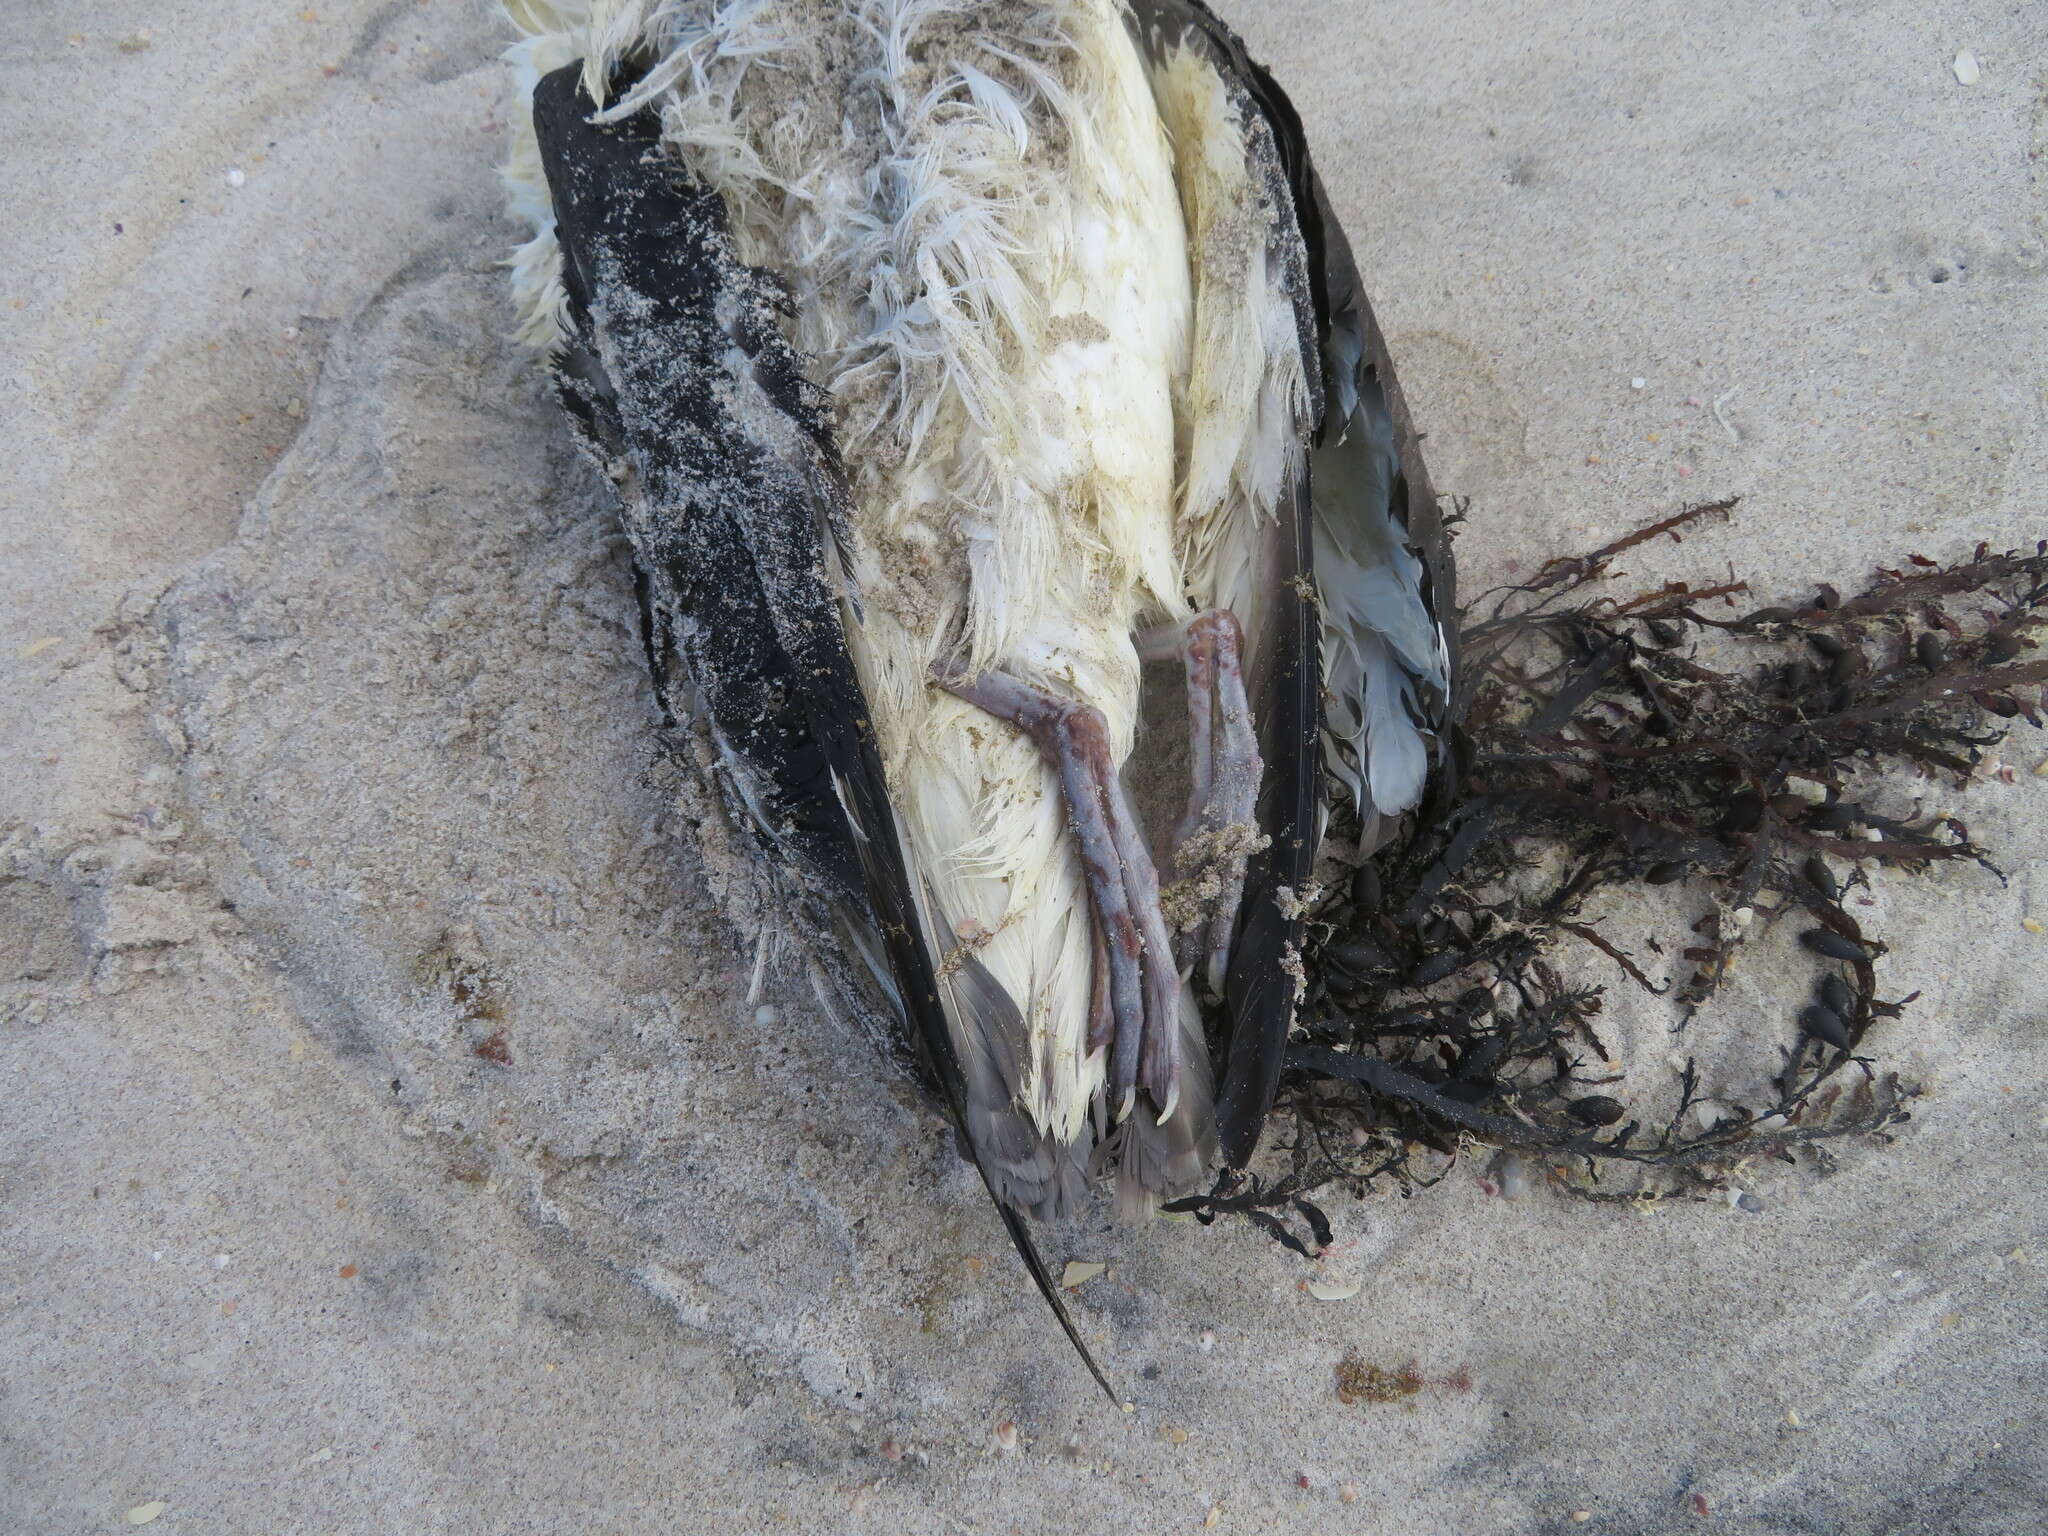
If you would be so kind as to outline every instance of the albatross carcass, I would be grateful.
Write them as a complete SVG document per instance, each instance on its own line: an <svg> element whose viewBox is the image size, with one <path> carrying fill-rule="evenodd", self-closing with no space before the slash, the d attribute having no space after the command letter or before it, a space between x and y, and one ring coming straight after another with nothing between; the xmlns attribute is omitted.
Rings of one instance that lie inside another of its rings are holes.
<svg viewBox="0 0 2048 1536"><path fill-rule="evenodd" d="M1286 96L1198 0L512 0L518 76L530 103L506 175L533 233L511 263L522 337L546 356L576 434L617 487L636 560L650 657L665 706L698 722L712 775L747 832L828 1002L904 1039L945 1102L1042 1289L1057 1302L1019 1216L1059 1216L1105 1176L1128 1214L1198 1187L1216 1157L1243 1167L1271 1107L1301 979L1301 918L1332 794L1349 799L1367 850L1419 802L1447 757L1449 569L1438 512L1378 327ZM1124 781L1139 735L1142 662L1179 659L1185 682L1191 784L1184 814L1152 839Z"/></svg>

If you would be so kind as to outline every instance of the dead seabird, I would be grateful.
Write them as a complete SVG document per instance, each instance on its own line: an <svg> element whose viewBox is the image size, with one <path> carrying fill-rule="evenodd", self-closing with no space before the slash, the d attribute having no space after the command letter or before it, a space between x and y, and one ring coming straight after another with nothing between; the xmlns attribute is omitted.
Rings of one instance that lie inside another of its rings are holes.
<svg viewBox="0 0 2048 1536"><path fill-rule="evenodd" d="M618 487L639 573L651 660L665 703L702 724L716 781L753 839L828 1001L905 1039L946 1102L1042 1289L1058 1303L1018 1217L1062 1214L1105 1172L1127 1214L1196 1187L1216 1154L1242 1167L1272 1103L1300 981L1301 913L1332 793L1350 798L1370 849L1443 766L1450 686L1448 558L1436 506L1380 333L1286 96L1197 0L513 0L514 58L531 105L506 176L533 236L512 261L522 336L546 353L577 435ZM1152 848L1123 781L1138 738L1141 661L1178 655L1186 675L1192 793L1165 849Z"/></svg>

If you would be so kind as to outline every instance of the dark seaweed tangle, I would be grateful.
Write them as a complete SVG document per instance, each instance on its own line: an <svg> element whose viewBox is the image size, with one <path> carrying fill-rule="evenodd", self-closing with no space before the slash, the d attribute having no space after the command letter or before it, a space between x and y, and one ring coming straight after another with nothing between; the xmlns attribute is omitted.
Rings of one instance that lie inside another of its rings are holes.
<svg viewBox="0 0 2048 1536"><path fill-rule="evenodd" d="M1625 550L1734 511L1730 501L1690 507L1581 557L1552 559L1528 584L1494 591L1463 612L1461 779L1456 803L1427 806L1409 834L1312 907L1303 997L1264 1173L1226 1173L1213 1191L1174 1204L1204 1220L1244 1217L1300 1253L1327 1242L1327 1221L1309 1196L1332 1186L1360 1195L1384 1179L1406 1194L1436 1181L1477 1147L1526 1155L1559 1189L1596 1202L1727 1195L1736 1166L1757 1158L1829 1160L1828 1143L1854 1137L1888 1140L1916 1092L1877 1060L1885 1024L1914 998L1880 999L1871 961L1885 950L1844 903L1877 872L1965 860L1998 874L1955 815L1899 820L1850 798L1849 771L1894 766L1966 782L2019 719L2038 729L2048 668L2037 647L2048 618L2048 540L2029 552L1976 551L1948 566L1915 554L1848 599L1824 585L1806 605L1740 611L1748 583L1672 584L1623 600L1603 588ZM1668 1116L1646 1125L1603 1090L1625 1074L1598 1031L1604 989L1579 977L1603 969L1671 1001L1676 1034L1717 994L1737 949L1790 922L1817 970L1811 998L1786 1001L1773 1091L1745 1105L1706 1088L1687 1057ZM1617 932L1615 913L1662 908L1603 900L1600 927L1587 911L1597 895L1647 886L1675 887L1704 913L1676 945ZM1660 986L1628 952L1644 945L1680 973Z"/></svg>

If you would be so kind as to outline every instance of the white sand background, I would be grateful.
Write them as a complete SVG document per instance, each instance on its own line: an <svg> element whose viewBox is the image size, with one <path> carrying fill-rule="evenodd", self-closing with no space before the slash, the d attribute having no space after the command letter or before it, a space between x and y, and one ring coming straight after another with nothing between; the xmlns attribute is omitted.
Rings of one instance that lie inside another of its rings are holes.
<svg viewBox="0 0 2048 1536"><path fill-rule="evenodd" d="M1306 1266L1245 1229L1077 1223L1046 1236L1053 1257L1107 1261L1076 1313L1138 1409L1110 1412L1065 1352L935 1116L864 1048L789 994L772 1025L744 1000L752 955L708 898L688 797L658 759L618 530L507 340L495 164L504 136L498 26L469 3L155 4L10 7L0 22L0 417L6 442L0 799L0 1531L39 1535L128 1528L220 1533L1311 1531L2005 1533L2045 1530L2043 1042L2048 839L2039 737L2015 741L2016 784L1880 786L1958 808L2013 872L2010 886L1960 868L1879 887L1884 986L1925 990L1881 1055L1928 1090L1895 1147L1845 1146L1836 1171L1756 1169L1763 1215L1686 1202L1649 1214L1484 1193L1474 1160L1433 1191L1334 1206L1349 1302L1310 1300ZM1741 493L1737 519L1634 557L1633 578L1744 573L1773 601L1916 549L1941 558L2048 534L2048 15L2039 4L1250 4L1223 4L1299 102L1415 401L1440 487L1472 498L1465 590L1694 500ZM1755 958L1691 1043L1737 1079L1770 1071L1804 972L1777 949ZM1331 1369L1343 1352L1473 1381L1395 1406L1340 1406ZM1638 1105L1669 1102L1667 1015L1614 993Z"/></svg>

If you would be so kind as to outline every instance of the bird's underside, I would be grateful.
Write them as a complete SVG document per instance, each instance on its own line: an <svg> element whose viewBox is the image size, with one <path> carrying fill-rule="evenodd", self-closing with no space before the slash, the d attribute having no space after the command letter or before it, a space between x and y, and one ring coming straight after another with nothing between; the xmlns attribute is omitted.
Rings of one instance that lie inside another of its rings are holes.
<svg viewBox="0 0 2048 1536"><path fill-rule="evenodd" d="M518 0L534 134L517 144L508 179L537 232L513 263L524 334L550 353L571 420L621 490L664 700L703 723L727 797L749 824L832 1001L904 1031L1008 1217L1061 1213L1104 1171L1130 1211L1197 1186L1214 1155L1244 1164L1271 1102L1297 993L1300 914L1324 820L1326 783L1353 801L1366 834L1415 807L1441 754L1450 662L1436 614L1450 599L1436 510L1378 332L1284 96L1193 0L708 0L659 6ZM1153 844L1127 790L1145 658L1177 660L1187 689L1191 782L1185 814ZM1204 1017L1218 1020L1219 1094Z"/></svg>

